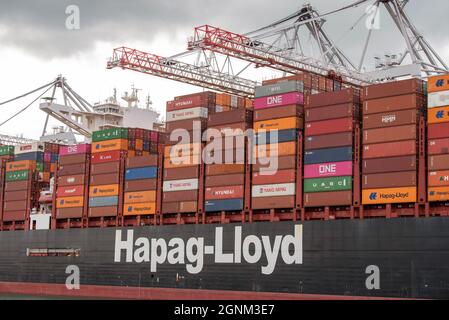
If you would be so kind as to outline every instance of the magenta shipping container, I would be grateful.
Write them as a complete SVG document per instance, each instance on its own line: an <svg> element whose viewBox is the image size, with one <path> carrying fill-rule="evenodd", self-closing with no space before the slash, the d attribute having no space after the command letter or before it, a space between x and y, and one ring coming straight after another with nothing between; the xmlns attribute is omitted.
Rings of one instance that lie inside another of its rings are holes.
<svg viewBox="0 0 449 320"><path fill-rule="evenodd" d="M294 92L290 93L259 98L254 99L254 109L261 109L274 107L281 106L285 105L304 104L304 96L302 93Z"/></svg>
<svg viewBox="0 0 449 320"><path fill-rule="evenodd" d="M305 165L304 168L304 178L318 178L340 176L348 176L352 175L353 170L352 161L345 161L343 162L324 163Z"/></svg>
<svg viewBox="0 0 449 320"><path fill-rule="evenodd" d="M89 144L79 144L77 145L65 146L61 146L60 149L59 154L63 156L65 155L82 154L86 153L90 153L91 147L91 145Z"/></svg>

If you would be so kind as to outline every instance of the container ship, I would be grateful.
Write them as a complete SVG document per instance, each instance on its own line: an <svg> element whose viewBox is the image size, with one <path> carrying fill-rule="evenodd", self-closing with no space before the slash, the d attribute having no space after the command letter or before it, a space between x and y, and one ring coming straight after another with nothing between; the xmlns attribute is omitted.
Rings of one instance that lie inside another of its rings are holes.
<svg viewBox="0 0 449 320"><path fill-rule="evenodd" d="M385 6L409 46L404 56L389 55L386 61L377 60L375 72L360 73L371 34L370 30L358 71L351 68L342 50L323 32L324 17L368 2L363 0L321 16L309 5L269 26L241 35L207 25L195 28L195 36L188 40L188 53L207 51L208 61L193 66L179 60L183 53L167 58L125 47L116 48L106 67L128 69L205 88L202 92L173 97L166 104L165 123L160 124L148 98L146 110L137 108L137 89L124 96L129 108L120 108L115 95L104 103L91 106L59 77L51 85L63 89L65 105L56 104L53 96L41 103L40 109L88 139L81 144L68 132L59 132L35 142L0 145L0 293L73 297L170 299L449 299L449 69L414 26L404 10L407 2L384 0L375 2L374 11ZM261 83L242 78L243 71L229 74L231 57L284 73ZM302 27L315 32L309 39L317 41L324 62L303 55L298 29ZM215 54L226 55L226 65L217 72ZM297 33L286 44L278 43L293 31ZM367 20L372 31L376 13ZM411 57L412 65L402 63ZM269 36L278 39L269 44Z"/></svg>

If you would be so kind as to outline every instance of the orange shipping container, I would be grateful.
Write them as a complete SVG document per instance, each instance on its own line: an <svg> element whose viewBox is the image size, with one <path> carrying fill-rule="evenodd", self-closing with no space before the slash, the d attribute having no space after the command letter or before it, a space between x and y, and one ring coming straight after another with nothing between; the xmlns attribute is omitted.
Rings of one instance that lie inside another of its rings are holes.
<svg viewBox="0 0 449 320"><path fill-rule="evenodd" d="M56 163L51 163L50 166L50 172L55 172L56 170Z"/></svg>
<svg viewBox="0 0 449 320"><path fill-rule="evenodd" d="M89 189L89 197L99 197L110 196L114 196L118 195L119 191L119 185L117 184L112 184L110 185L91 186Z"/></svg>
<svg viewBox="0 0 449 320"><path fill-rule="evenodd" d="M449 170L445 170L447 171L433 171L429 172L428 179L428 185L432 187L443 186L449 186Z"/></svg>
<svg viewBox="0 0 449 320"><path fill-rule="evenodd" d="M411 203L416 202L417 196L417 187L404 187L402 188L397 188L375 189L367 189L362 191L362 204L381 204L404 203Z"/></svg>
<svg viewBox="0 0 449 320"><path fill-rule="evenodd" d="M144 191L130 192L126 192L124 196L124 203L140 203L155 202L156 200L156 191L152 190L154 191Z"/></svg>
<svg viewBox="0 0 449 320"><path fill-rule="evenodd" d="M155 214L156 210L156 203L154 202L150 202L146 203L138 203L134 204L124 205L123 215L127 216L132 215L151 215Z"/></svg>
<svg viewBox="0 0 449 320"><path fill-rule="evenodd" d="M291 117L287 118L282 118L278 119L261 121L257 122L254 123L254 128L255 132L257 132L261 130L283 130L299 128L300 127L300 123L299 118L295 117Z"/></svg>
<svg viewBox="0 0 449 320"><path fill-rule="evenodd" d="M137 150L143 150L143 140L141 139L136 139L135 144L136 151Z"/></svg>
<svg viewBox="0 0 449 320"><path fill-rule="evenodd" d="M164 155L167 159L168 158L170 157L170 153L177 156L178 157L194 155L197 155L201 153L201 143L192 143L190 144L182 144L170 146L166 146L164 149Z"/></svg>
<svg viewBox="0 0 449 320"><path fill-rule="evenodd" d="M281 156L294 155L296 154L296 143L297 142L293 141L291 142L287 142L275 144L261 145L257 146L253 146L253 154L255 155L256 159L260 157L270 157L272 153L277 151L277 157Z"/></svg>
<svg viewBox="0 0 449 320"><path fill-rule="evenodd" d="M56 208L65 208L82 207L84 204L84 198L81 196L77 196L79 197L71 197L57 198L56 203Z"/></svg>
<svg viewBox="0 0 449 320"><path fill-rule="evenodd" d="M201 159L200 155L193 155L195 156L187 157L181 157L173 159L164 159L164 168L168 169L171 168L177 168L188 167L192 166L199 165Z"/></svg>
<svg viewBox="0 0 449 320"><path fill-rule="evenodd" d="M449 74L444 74L446 75L441 75L430 77L428 79L428 91L429 93L449 90Z"/></svg>
<svg viewBox="0 0 449 320"><path fill-rule="evenodd" d="M24 160L22 161L18 161L8 162L6 165L6 172L16 171L23 170L34 170L36 167L36 162L33 160Z"/></svg>
<svg viewBox="0 0 449 320"><path fill-rule="evenodd" d="M432 202L437 201L445 201L449 200L449 187L430 187L428 190L428 201Z"/></svg>
<svg viewBox="0 0 449 320"><path fill-rule="evenodd" d="M437 123L449 122L449 106L444 107L432 108L428 109L428 123L432 124Z"/></svg>
<svg viewBox="0 0 449 320"><path fill-rule="evenodd" d="M92 153L96 153L109 151L122 150L126 150L128 147L128 140L124 139L111 139L113 140L109 140L97 142L92 143Z"/></svg>

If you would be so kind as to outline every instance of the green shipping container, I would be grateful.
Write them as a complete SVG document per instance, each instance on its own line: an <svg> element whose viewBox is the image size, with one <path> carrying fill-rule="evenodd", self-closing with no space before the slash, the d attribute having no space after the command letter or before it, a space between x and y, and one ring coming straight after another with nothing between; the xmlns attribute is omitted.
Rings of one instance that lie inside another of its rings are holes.
<svg viewBox="0 0 449 320"><path fill-rule="evenodd" d="M97 131L93 132L92 137L92 142L98 142L107 140L118 139L127 139L128 137L128 129L126 128L115 128L113 129L109 129Z"/></svg>
<svg viewBox="0 0 449 320"><path fill-rule="evenodd" d="M339 177L324 178L312 179L304 179L304 193L317 192L335 191L352 190L352 176L343 176Z"/></svg>
<svg viewBox="0 0 449 320"><path fill-rule="evenodd" d="M44 164L41 162L37 162L36 165L36 170L39 172L43 172L44 170Z"/></svg>
<svg viewBox="0 0 449 320"><path fill-rule="evenodd" d="M22 170L18 171L6 172L6 182L20 181L27 180L29 176L29 170Z"/></svg>
<svg viewBox="0 0 449 320"><path fill-rule="evenodd" d="M10 155L14 154L14 146L0 146L0 156L6 155Z"/></svg>

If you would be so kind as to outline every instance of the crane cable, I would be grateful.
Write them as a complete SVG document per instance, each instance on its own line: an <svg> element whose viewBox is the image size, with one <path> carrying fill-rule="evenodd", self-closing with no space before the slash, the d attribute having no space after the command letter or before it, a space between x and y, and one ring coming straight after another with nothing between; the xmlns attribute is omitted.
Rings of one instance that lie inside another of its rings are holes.
<svg viewBox="0 0 449 320"><path fill-rule="evenodd" d="M0 122L0 127L2 126L20 114L30 107L31 105L39 99L53 87L51 86L49 86L46 90L30 103L25 107L6 120L1 123ZM36 90L32 91L35 92ZM45 87L46 86L42 87L45 88Z"/></svg>
<svg viewBox="0 0 449 320"><path fill-rule="evenodd" d="M31 91L16 97L3 102L0 102L0 106L8 103L13 101L24 97L28 95L38 91L49 86L53 86L56 82L57 81L53 81L49 83Z"/></svg>

